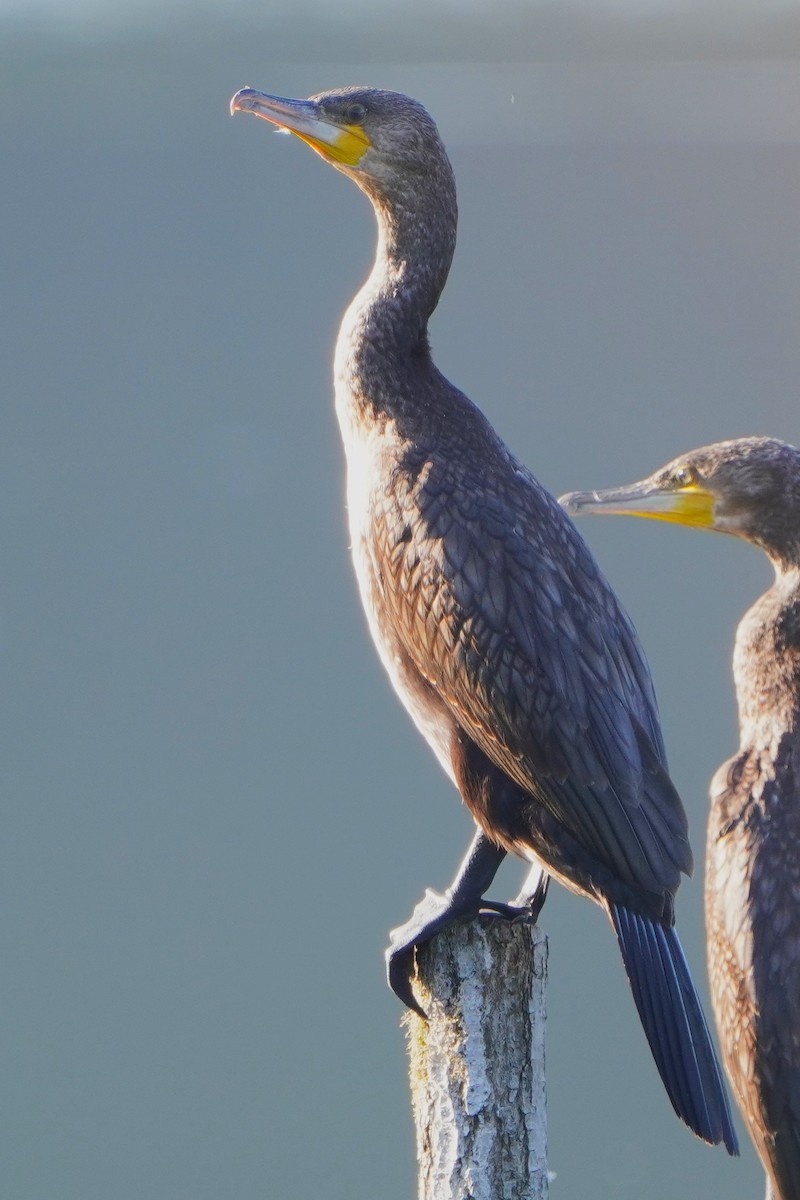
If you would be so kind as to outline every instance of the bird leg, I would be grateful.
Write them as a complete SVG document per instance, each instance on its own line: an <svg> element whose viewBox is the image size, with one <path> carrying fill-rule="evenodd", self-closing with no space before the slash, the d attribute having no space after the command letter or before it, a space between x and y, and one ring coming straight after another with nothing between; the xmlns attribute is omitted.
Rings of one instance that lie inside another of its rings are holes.
<svg viewBox="0 0 800 1200"><path fill-rule="evenodd" d="M535 923L538 919L547 896L550 877L545 868L540 863L534 863L525 879L522 890L511 904L519 909L528 909L530 923Z"/></svg>
<svg viewBox="0 0 800 1200"><path fill-rule="evenodd" d="M498 846L481 830L477 830L452 883L444 894L427 889L423 898L416 906L409 920L402 925L390 931L390 943L385 956L389 986L403 1003L421 1016L426 1016L414 997L411 982L416 947L460 918L476 915L479 910L484 892L490 885L507 852Z"/></svg>
<svg viewBox="0 0 800 1200"><path fill-rule="evenodd" d="M526 877L522 888L514 900L506 904L481 900L480 911L493 912L512 921L536 924L547 895L550 877L545 868L536 862Z"/></svg>
<svg viewBox="0 0 800 1200"><path fill-rule="evenodd" d="M477 830L453 881L444 894L427 889L423 898L416 906L409 920L390 932L390 944L386 951L387 978L390 987L403 1003L421 1016L426 1016L414 997L411 982L416 948L460 918L474 916L482 911L513 920L535 921L546 896L548 876L538 865L532 869L521 892L512 905L483 900L483 894L491 884L507 852L498 846L481 830Z"/></svg>

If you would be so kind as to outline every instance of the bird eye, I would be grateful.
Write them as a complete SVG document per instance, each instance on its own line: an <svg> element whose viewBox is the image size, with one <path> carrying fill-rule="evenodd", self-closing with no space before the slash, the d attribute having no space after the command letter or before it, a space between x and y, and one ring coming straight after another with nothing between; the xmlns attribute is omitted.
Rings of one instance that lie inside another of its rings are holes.
<svg viewBox="0 0 800 1200"><path fill-rule="evenodd" d="M680 466L673 473L673 482L678 487L685 487L695 483L695 473L689 466Z"/></svg>
<svg viewBox="0 0 800 1200"><path fill-rule="evenodd" d="M345 116L349 124L360 124L366 116L366 107L362 104L358 103L354 103L347 108Z"/></svg>

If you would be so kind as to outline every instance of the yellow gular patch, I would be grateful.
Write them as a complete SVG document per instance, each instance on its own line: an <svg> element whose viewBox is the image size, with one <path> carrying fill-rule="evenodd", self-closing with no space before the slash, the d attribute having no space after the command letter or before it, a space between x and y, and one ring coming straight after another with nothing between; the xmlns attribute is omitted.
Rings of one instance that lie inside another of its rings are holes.
<svg viewBox="0 0 800 1200"><path fill-rule="evenodd" d="M647 500L642 508L626 507L625 512L634 515L654 519L658 519L686 525L707 528L713 525L714 496L700 485L692 484L674 493L664 493L653 498L652 508Z"/></svg>
<svg viewBox="0 0 800 1200"><path fill-rule="evenodd" d="M299 137L325 158L353 166L358 163L370 145L369 137L359 125L348 125L332 131L331 141L317 139L312 135L292 130Z"/></svg>

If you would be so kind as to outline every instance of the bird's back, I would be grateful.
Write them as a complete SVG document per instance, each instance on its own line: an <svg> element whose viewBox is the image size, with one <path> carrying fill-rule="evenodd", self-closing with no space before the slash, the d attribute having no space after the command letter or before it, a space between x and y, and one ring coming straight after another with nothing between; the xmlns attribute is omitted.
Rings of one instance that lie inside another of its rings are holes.
<svg viewBox="0 0 800 1200"><path fill-rule="evenodd" d="M629 898L627 888L650 895L653 915L669 918L680 871L691 869L685 817L667 772L651 678L633 628L580 536L557 503L509 451L476 407L434 371L421 374L408 409L396 404L392 418L361 409L361 422L342 422L348 461L348 507L356 570L371 629L398 691L445 767L454 728L459 728L527 795L559 822L585 855L566 881L586 892ZM509 849L525 852L525 815L521 812L514 828L492 830Z"/></svg>

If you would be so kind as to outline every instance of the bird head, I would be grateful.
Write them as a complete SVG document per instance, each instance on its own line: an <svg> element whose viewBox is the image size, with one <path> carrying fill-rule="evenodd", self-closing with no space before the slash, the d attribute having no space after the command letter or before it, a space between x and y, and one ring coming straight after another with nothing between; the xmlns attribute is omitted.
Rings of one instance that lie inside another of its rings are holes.
<svg viewBox="0 0 800 1200"><path fill-rule="evenodd" d="M704 446L677 457L645 479L630 485L589 492L573 492L559 498L562 505L572 516L585 513L613 513L653 518L732 534L759 545L775 560L797 562L800 548L800 451L771 437L747 437Z"/></svg>
<svg viewBox="0 0 800 1200"><path fill-rule="evenodd" d="M396 187L399 182L448 162L434 121L420 103L402 94L373 88L348 87L320 93L307 99L287 99L249 88L240 89L230 101L231 113L250 112L299 137L314 149L321 157L352 178L368 193Z"/></svg>

